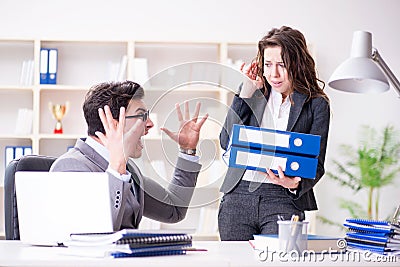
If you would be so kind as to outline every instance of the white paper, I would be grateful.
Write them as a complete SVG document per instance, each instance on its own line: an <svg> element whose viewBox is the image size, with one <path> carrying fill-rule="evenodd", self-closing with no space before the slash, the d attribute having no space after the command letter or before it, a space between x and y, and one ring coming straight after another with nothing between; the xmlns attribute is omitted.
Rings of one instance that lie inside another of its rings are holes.
<svg viewBox="0 0 400 267"><path fill-rule="evenodd" d="M250 129L240 128L239 135L239 140L242 141L262 144L282 147L289 148L289 144L290 136L289 134L283 134L272 132L257 130Z"/></svg>
<svg viewBox="0 0 400 267"><path fill-rule="evenodd" d="M143 86L145 82L148 85L149 76L148 71L148 62L147 58L134 58L133 63L133 81L138 83Z"/></svg>
<svg viewBox="0 0 400 267"><path fill-rule="evenodd" d="M279 165L282 169L282 171L286 171L286 165L287 159L285 158L267 155L252 153L241 151L237 151L236 163L240 165L257 167L261 168L277 170Z"/></svg>
<svg viewBox="0 0 400 267"><path fill-rule="evenodd" d="M25 108L23 108L18 110L18 114L16 122L15 130L15 134L20 135L27 135L32 133L33 115L33 110Z"/></svg>
<svg viewBox="0 0 400 267"><path fill-rule="evenodd" d="M127 55L124 55L121 59L121 61L119 65L119 67L117 79L119 81L124 81L126 78L126 71L128 59Z"/></svg>

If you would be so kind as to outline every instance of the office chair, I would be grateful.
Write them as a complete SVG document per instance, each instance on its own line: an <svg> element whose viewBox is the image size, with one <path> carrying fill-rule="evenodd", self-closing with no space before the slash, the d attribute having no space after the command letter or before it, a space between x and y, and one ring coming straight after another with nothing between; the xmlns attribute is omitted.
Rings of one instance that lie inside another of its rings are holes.
<svg viewBox="0 0 400 267"><path fill-rule="evenodd" d="M15 172L20 171L49 171L52 164L56 159L55 157L46 156L40 155L28 155L15 160L11 161L8 165L5 170L4 183L4 200L5 222L5 238L8 240L20 240L19 229L18 214L16 197L15 190Z"/></svg>

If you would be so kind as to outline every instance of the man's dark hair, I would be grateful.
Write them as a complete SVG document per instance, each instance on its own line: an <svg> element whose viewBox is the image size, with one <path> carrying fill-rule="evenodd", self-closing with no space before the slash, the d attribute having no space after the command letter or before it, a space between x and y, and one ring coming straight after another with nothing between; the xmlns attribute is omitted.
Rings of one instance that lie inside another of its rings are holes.
<svg viewBox="0 0 400 267"><path fill-rule="evenodd" d="M103 108L107 105L110 107L113 118L117 120L119 119L119 112L121 107L128 107L130 100L135 99L143 99L144 95L144 89L138 84L131 81L125 81L121 82L105 82L92 86L86 95L83 105L83 110L85 119L88 126L87 132L89 136L95 136L96 131L102 132L104 135L105 131L99 116L98 111L99 108Z"/></svg>

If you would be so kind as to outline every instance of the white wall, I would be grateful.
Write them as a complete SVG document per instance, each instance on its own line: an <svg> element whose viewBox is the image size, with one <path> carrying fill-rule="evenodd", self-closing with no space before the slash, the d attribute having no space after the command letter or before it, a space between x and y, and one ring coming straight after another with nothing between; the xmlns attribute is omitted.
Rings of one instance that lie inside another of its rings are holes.
<svg viewBox="0 0 400 267"><path fill-rule="evenodd" d="M1 0L0 5L0 38L66 38L79 39L84 38L117 39L213 41L243 41L255 42L273 26L289 25L302 31L315 48L320 77L326 82L337 65L349 56L353 30L366 30L373 33L373 42L395 74L400 78L400 65L399 54L400 36L398 27L400 23L400 1L392 0L333 0L322 1L314 0L291 1L247 0L204 0L200 1L184 0L155 1L157 0L93 1L75 0L61 1ZM326 167L329 171L331 159L340 157L337 148L338 144L356 142L359 125L364 124L382 127L390 122L400 130L400 100L393 90L379 95L358 95L334 91L327 87L326 91L331 99L332 119ZM316 189L321 214L339 222L343 221L347 214L337 208L337 198L346 194L339 186L327 179L323 179ZM396 184L381 191L381 208L382 214L388 214L400 201L400 176ZM316 230L320 233L335 233L333 229L319 224ZM347 198L354 198L350 193Z"/></svg>

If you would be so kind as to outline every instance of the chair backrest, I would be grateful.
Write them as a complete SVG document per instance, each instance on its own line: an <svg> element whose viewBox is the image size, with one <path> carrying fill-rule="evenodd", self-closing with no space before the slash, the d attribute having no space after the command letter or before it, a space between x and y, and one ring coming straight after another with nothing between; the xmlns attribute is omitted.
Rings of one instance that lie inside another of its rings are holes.
<svg viewBox="0 0 400 267"><path fill-rule="evenodd" d="M5 222L5 236L7 240L20 240L19 229L18 214L16 197L15 190L15 172L20 171L48 171L53 163L57 159L54 157L39 155L28 155L15 160L11 161L5 170L4 183L4 200Z"/></svg>

